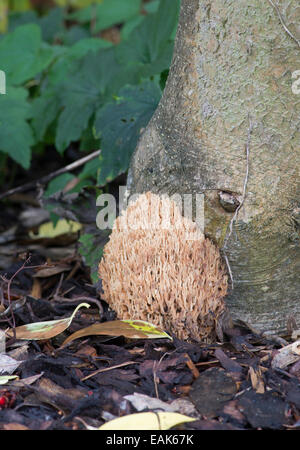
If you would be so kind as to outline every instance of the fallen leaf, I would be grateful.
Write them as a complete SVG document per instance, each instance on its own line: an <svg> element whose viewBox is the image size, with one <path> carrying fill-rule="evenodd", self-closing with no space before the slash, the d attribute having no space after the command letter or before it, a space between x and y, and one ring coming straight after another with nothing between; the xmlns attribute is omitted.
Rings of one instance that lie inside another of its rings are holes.
<svg viewBox="0 0 300 450"><path fill-rule="evenodd" d="M132 395L128 395L123 397L128 400L134 407L138 412L142 411L146 409L150 410L160 410L168 412L175 412L175 407L174 407L167 403L160 400L161 399L151 397L147 395L142 394L136 392Z"/></svg>
<svg viewBox="0 0 300 450"><path fill-rule="evenodd" d="M156 326L148 322L143 321L139 320L118 320L101 323L97 323L90 326L77 331L71 335L66 339L62 345L63 346L75 339L86 336L91 335L97 335L122 336L133 339L150 339L167 338L173 340L169 335Z"/></svg>
<svg viewBox="0 0 300 450"><path fill-rule="evenodd" d="M70 411L77 406L79 401L85 398L86 394L77 388L64 388L51 381L50 379L44 378L39 381L37 386L35 390L36 395L40 400L53 406L58 409L61 409L65 412Z"/></svg>
<svg viewBox="0 0 300 450"><path fill-rule="evenodd" d="M82 228L81 224L72 220L60 219L55 226L52 222L48 222L41 225L40 226L37 234L32 233L34 232L29 232L29 236L33 239L47 238L51 238L67 233L74 233L78 231Z"/></svg>
<svg viewBox="0 0 300 450"><path fill-rule="evenodd" d="M14 375L2 375L4 376L0 376L0 385L2 385L7 384L10 380L18 378L18 376Z"/></svg>
<svg viewBox="0 0 300 450"><path fill-rule="evenodd" d="M71 266L64 264L60 264L58 265L52 266L43 268L36 272L33 276L35 278L45 278L53 276L66 271L70 271L71 270Z"/></svg>
<svg viewBox="0 0 300 450"><path fill-rule="evenodd" d="M8 373L6 374L12 374L21 363L23 361L17 361L9 356L5 354L0 354L0 374Z"/></svg>
<svg viewBox="0 0 300 450"><path fill-rule="evenodd" d="M82 303L77 306L73 313L70 317L62 319L52 321L38 322L28 324L15 328L16 336L17 339L36 340L49 339L61 333L67 329L70 325L77 311L83 306L88 308L91 306L86 303ZM6 332L11 338L13 335L13 330L11 329Z"/></svg>
<svg viewBox="0 0 300 450"><path fill-rule="evenodd" d="M143 413L139 413L127 415L110 421L99 427L99 430L166 430L171 428L182 423L187 422L195 421L197 419L173 412L145 412Z"/></svg>
<svg viewBox="0 0 300 450"><path fill-rule="evenodd" d="M21 387L27 386L32 384L40 378L44 373L44 372L38 374L24 378L12 381L10 384L10 386ZM14 376L10 378L12 379L15 378L20 378L15 376Z"/></svg>

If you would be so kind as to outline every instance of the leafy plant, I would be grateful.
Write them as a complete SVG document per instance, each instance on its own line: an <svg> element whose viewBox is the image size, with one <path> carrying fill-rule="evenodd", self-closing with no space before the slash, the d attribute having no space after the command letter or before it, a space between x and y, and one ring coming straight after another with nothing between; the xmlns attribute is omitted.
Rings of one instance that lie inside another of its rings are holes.
<svg viewBox="0 0 300 450"><path fill-rule="evenodd" d="M145 4L140 0L105 0L93 2L89 0L56 0L57 7L50 9L44 16L29 8L29 3L24 2L22 9L17 8L4 17L9 31L0 37L0 69L6 73L7 95L0 95L0 166L7 164L7 156L25 169L30 168L30 163L36 152L45 151L49 145L53 146L61 156L72 143L81 151L101 149L101 157L86 164L76 176L80 181L76 187L77 191L84 186L94 183L101 187L128 169L130 158L139 138L141 129L146 126L157 106L165 83L172 56L174 39L180 4L180 0L154 0ZM81 237L81 249L89 265L93 266L95 257L99 261L99 251L93 255L93 238L86 234ZM52 181L46 192L47 197L61 189L75 176L66 174ZM117 27L120 31L121 42L117 45L102 38L100 32L112 26ZM70 20L75 24L69 27Z"/></svg>

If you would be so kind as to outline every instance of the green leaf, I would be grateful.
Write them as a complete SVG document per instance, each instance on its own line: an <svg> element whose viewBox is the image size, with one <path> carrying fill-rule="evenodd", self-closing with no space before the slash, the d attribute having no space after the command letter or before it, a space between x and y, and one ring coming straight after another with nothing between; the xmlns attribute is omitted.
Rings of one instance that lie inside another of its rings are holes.
<svg viewBox="0 0 300 450"><path fill-rule="evenodd" d="M52 43L56 37L64 33L64 10L61 8L51 8L47 14L41 17L39 17L36 11L30 11L14 13L10 14L9 21L9 32L14 31L16 28L26 24L34 24L38 25L41 29L42 39L47 42Z"/></svg>
<svg viewBox="0 0 300 450"><path fill-rule="evenodd" d="M76 43L81 41L82 40L90 37L90 31L86 28L84 26L76 25L75 25L70 28L64 32L64 33L61 37L63 44L69 46L73 45Z"/></svg>
<svg viewBox="0 0 300 450"><path fill-rule="evenodd" d="M112 44L102 39L96 38L87 38L76 42L73 46L69 47L64 47L64 51L58 60L54 63L49 72L48 77L49 81L51 85L57 85L62 82L69 78L69 74L76 74L81 67L80 60L90 52L96 52L102 49L112 47Z"/></svg>
<svg viewBox="0 0 300 450"><path fill-rule="evenodd" d="M137 16L136 16L126 22L122 28L121 33L122 40L128 39L132 31L139 25L144 21L145 17L141 15Z"/></svg>
<svg viewBox="0 0 300 450"><path fill-rule="evenodd" d="M42 36L43 40L52 43L59 34L64 32L64 12L63 8L58 7L50 9L48 13L39 19L39 24L41 28Z"/></svg>
<svg viewBox="0 0 300 450"><path fill-rule="evenodd" d="M81 235L79 241L80 245L79 249L79 253L84 257L86 263L91 269L91 278L94 284L98 281L98 273L97 269L98 267L99 261L102 257L103 249L96 245L95 244L95 236L89 233L85 233Z"/></svg>
<svg viewBox="0 0 300 450"><path fill-rule="evenodd" d="M58 176L49 182L46 190L44 194L45 198L49 197L57 192L61 191L64 189L68 182L75 178L75 176L69 173L65 173Z"/></svg>
<svg viewBox="0 0 300 450"><path fill-rule="evenodd" d="M41 96L36 98L32 103L32 124L35 134L37 141L42 141L43 138L48 128L58 115L60 110L60 103L58 93L52 89L48 89L43 92Z"/></svg>
<svg viewBox="0 0 300 450"><path fill-rule="evenodd" d="M100 168L100 175L97 182L101 185L106 184L107 180L111 180L121 173L127 170L131 156L136 146L140 133L141 128L146 126L154 112L160 99L161 92L158 86L152 82L147 81L136 87L132 86L128 86L120 90L118 95L119 99L107 104L97 112L95 122L96 131L101 137L101 143L102 151L100 159L101 163Z"/></svg>
<svg viewBox="0 0 300 450"><path fill-rule="evenodd" d="M40 28L34 24L28 24L18 27L15 31L4 36L0 41L0 52L1 70L5 71L7 79L7 83L11 85L16 85L21 84L31 79L45 68L52 60L54 53L52 48L44 43L42 44Z"/></svg>
<svg viewBox="0 0 300 450"><path fill-rule="evenodd" d="M100 4L87 7L72 14L71 13L71 18L83 23L91 22L94 17L95 19L95 25L92 32L98 32L114 25L122 23L139 14L141 4L141 0L103 0Z"/></svg>
<svg viewBox="0 0 300 450"><path fill-rule="evenodd" d="M78 140L88 125L90 118L95 111L100 109L106 101L110 100L115 93L126 83L137 82L138 76L138 70L137 66L121 67L115 58L114 48L109 48L95 53L89 52L80 62L80 68L73 74L70 73L66 81L60 86L61 106L64 108L59 117L58 122L56 138L56 147L61 154L70 142Z"/></svg>
<svg viewBox="0 0 300 450"><path fill-rule="evenodd" d="M164 0L160 2L158 10L155 14L150 14L144 19L140 25L135 28L129 36L127 40L118 45L116 49L117 58L123 64L130 62L139 62L145 64L144 72L144 76L150 76L161 72L169 67L171 60L173 49L172 35L177 26L180 4L180 0Z"/></svg>
<svg viewBox="0 0 300 450"><path fill-rule="evenodd" d="M30 167L31 147L34 143L34 140L31 128L27 121L31 116L31 111L30 104L26 101L28 93L24 88L15 88L8 86L6 95L0 95L0 151L8 154L13 159L26 169Z"/></svg>
<svg viewBox="0 0 300 450"><path fill-rule="evenodd" d="M147 13L154 13L158 11L160 1L158 0L154 0L150 2L149 2L144 5L144 9L145 9Z"/></svg>

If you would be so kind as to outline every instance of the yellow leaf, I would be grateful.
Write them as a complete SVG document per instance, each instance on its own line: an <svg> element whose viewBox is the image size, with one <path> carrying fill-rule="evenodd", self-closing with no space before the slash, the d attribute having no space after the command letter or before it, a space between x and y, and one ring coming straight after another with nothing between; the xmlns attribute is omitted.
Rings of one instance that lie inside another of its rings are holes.
<svg viewBox="0 0 300 450"><path fill-rule="evenodd" d="M15 328L16 336L17 339L36 340L49 339L61 333L67 329L70 325L75 315L79 308L84 307L90 308L90 305L86 303L82 303L78 305L71 316L67 318L57 320L32 323ZM5 332L11 337L14 335L12 328Z"/></svg>
<svg viewBox="0 0 300 450"><path fill-rule="evenodd" d="M0 385L4 385L5 384L9 381L13 379L19 378L18 376L14 375L2 375L4 376L0 376Z"/></svg>
<svg viewBox="0 0 300 450"><path fill-rule="evenodd" d="M100 323L97 323L83 329L79 330L71 335L64 341L63 346L73 340L82 337L92 335L97 335L122 336L133 339L150 339L167 338L173 340L169 335L159 328L151 323L139 320L115 320L117 321L112 321Z"/></svg>
<svg viewBox="0 0 300 450"><path fill-rule="evenodd" d="M166 430L185 422L195 421L197 419L177 413L167 412L145 412L143 413L138 413L125 416L112 420L99 427L99 430Z"/></svg>
<svg viewBox="0 0 300 450"><path fill-rule="evenodd" d="M37 234L30 232L29 234L32 239L49 238L53 238L60 235L68 233L73 233L78 231L82 228L81 224L74 221L62 219L58 221L55 227L52 222L45 223L40 226Z"/></svg>
<svg viewBox="0 0 300 450"><path fill-rule="evenodd" d="M31 5L30 0L9 0L8 2L9 6L9 10L15 12L22 12L27 11L31 9Z"/></svg>

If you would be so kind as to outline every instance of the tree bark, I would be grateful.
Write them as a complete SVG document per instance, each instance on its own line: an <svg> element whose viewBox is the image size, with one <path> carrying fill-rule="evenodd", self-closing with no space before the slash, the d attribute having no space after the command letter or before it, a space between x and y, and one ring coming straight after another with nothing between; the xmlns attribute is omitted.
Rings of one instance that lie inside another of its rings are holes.
<svg viewBox="0 0 300 450"><path fill-rule="evenodd" d="M299 166L300 135L299 110L300 96L292 92L292 73L300 67L300 9L298 0L273 1L265 0L182 0L181 11L172 64L164 93L157 110L141 136L131 162L127 184L129 194L151 191L157 193L203 193L205 200L205 234L218 244L227 258L233 279L233 286L226 299L233 317L241 319L264 331L284 332L289 316L293 316L300 326L300 262L299 241L300 207ZM236 215L235 207L242 203Z"/></svg>

